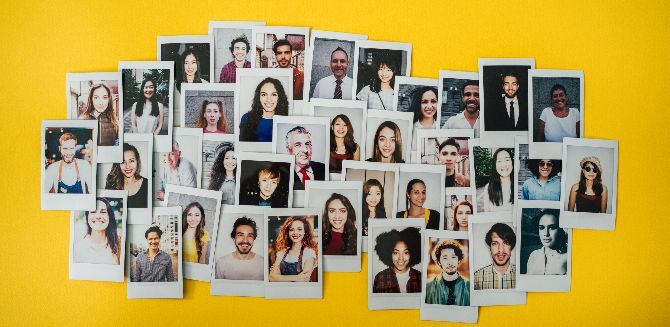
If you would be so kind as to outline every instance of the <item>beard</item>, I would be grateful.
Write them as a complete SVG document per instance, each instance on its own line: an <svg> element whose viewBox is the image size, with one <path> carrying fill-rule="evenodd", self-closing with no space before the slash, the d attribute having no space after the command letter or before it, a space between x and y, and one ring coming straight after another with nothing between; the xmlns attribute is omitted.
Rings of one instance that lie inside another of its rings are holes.
<svg viewBox="0 0 670 327"><path fill-rule="evenodd" d="M246 254L250 253L252 248L252 244L248 243L240 243L236 244L236 249L238 253L242 254ZM245 251L241 249L242 244L243 245L248 245L248 249Z"/></svg>

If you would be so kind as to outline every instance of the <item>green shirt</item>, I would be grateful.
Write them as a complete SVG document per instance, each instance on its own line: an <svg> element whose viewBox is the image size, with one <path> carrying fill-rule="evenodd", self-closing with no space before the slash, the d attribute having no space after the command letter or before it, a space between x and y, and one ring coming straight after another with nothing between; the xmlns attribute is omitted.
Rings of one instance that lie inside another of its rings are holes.
<svg viewBox="0 0 670 327"><path fill-rule="evenodd" d="M447 305L450 294L450 290L443 279L441 274L436 277L427 284L426 294L426 298L425 300L427 304L440 304ZM468 281L466 281L459 275L454 284L453 291L454 304L461 306L470 306L470 285Z"/></svg>

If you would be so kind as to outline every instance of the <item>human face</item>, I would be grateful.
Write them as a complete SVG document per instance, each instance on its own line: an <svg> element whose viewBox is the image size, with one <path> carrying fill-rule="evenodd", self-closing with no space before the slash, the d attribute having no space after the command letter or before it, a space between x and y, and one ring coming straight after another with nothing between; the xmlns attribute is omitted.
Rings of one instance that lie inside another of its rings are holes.
<svg viewBox="0 0 670 327"><path fill-rule="evenodd" d="M438 155L441 163L451 168L453 168L458 160L460 160L460 156L456 147L451 145L445 145L441 150Z"/></svg>
<svg viewBox="0 0 670 327"><path fill-rule="evenodd" d="M470 113L474 113L478 111L480 103L479 96L479 86L469 85L464 88L463 92L462 101L465 106L465 110Z"/></svg>
<svg viewBox="0 0 670 327"><path fill-rule="evenodd" d="M255 241L256 236L252 227L248 225L241 225L236 228L234 240L235 245L238 253L243 254L248 254L251 250L253 246L253 242Z"/></svg>
<svg viewBox="0 0 670 327"><path fill-rule="evenodd" d="M458 256L455 253L454 249L450 248L446 248L441 251L439 258L439 263L444 273L451 275L456 274L459 262Z"/></svg>
<svg viewBox="0 0 670 327"><path fill-rule="evenodd" d="M558 229L559 229L559 223L558 218L553 215L545 214L539 219L538 228L538 234L542 243L546 247L553 248L556 246Z"/></svg>
<svg viewBox="0 0 670 327"><path fill-rule="evenodd" d="M177 168L178 163L181 153L179 149L175 147L173 147L171 152L167 153L166 158L166 162L169 167L173 170Z"/></svg>
<svg viewBox="0 0 670 327"><path fill-rule="evenodd" d="M553 169L553 162L550 160L546 160L544 159L539 161L539 173L541 177L548 178L548 177L551 173Z"/></svg>
<svg viewBox="0 0 670 327"><path fill-rule="evenodd" d="M588 162L583 166L582 171L583 173L585 178L592 181L596 179L597 175L597 170L596 172L597 167L593 164L590 162Z"/></svg>
<svg viewBox="0 0 670 327"><path fill-rule="evenodd" d="M228 171L233 171L236 167L237 165L235 151L228 151L224 156L223 161L223 165L225 170Z"/></svg>
<svg viewBox="0 0 670 327"><path fill-rule="evenodd" d="M201 223L202 217L202 213L199 208L198 209L196 206L192 206L187 213L187 223L189 228L195 228Z"/></svg>
<svg viewBox="0 0 670 327"><path fill-rule="evenodd" d="M124 151L123 156L123 161L120 165L121 170L124 177L129 178L133 177L136 173L138 164L137 163L137 159L133 151Z"/></svg>
<svg viewBox="0 0 670 327"><path fill-rule="evenodd" d="M97 207L96 211L92 211L88 213L88 224L93 231L104 231L108 227L109 223L109 215L107 211L107 207L105 203L101 201L97 201Z"/></svg>
<svg viewBox="0 0 670 327"><path fill-rule="evenodd" d="M92 103L94 108L96 112L100 114L104 112L107 108L109 104L110 99L110 95L104 87L97 87L93 92L92 99Z"/></svg>
<svg viewBox="0 0 670 327"><path fill-rule="evenodd" d="M380 202L382 193L380 188L376 186L372 186L369 188L369 192L366 196L366 204L371 207L376 207L379 203Z"/></svg>
<svg viewBox="0 0 670 327"><path fill-rule="evenodd" d="M288 68L290 65L290 61L292 57L291 48L291 47L287 45L284 45L277 47L275 54L275 58L280 68Z"/></svg>
<svg viewBox="0 0 670 327"><path fill-rule="evenodd" d="M509 261L511 256L511 252L512 248L510 244L499 237L497 233L493 232L491 236L490 253L495 265L498 266L503 266L507 265Z"/></svg>
<svg viewBox="0 0 670 327"><path fill-rule="evenodd" d="M346 135L348 131L348 127L346 123L340 118L337 118L334 122L331 128L335 136L336 137L340 138L344 138Z"/></svg>
<svg viewBox="0 0 670 327"><path fill-rule="evenodd" d="M424 118L428 118L432 119L436 113L437 107L437 95L432 91L427 91L423 93L421 101L421 113Z"/></svg>
<svg viewBox="0 0 670 327"><path fill-rule="evenodd" d="M155 86L152 81L147 81L145 84L143 89L143 93L146 99L150 99L153 97L155 90Z"/></svg>
<svg viewBox="0 0 670 327"><path fill-rule="evenodd" d="M415 207L423 207L426 199L426 189L425 184L421 183L422 182L418 182L413 184L409 193L407 193L407 197L411 205Z"/></svg>
<svg viewBox="0 0 670 327"><path fill-rule="evenodd" d="M407 271L410 258L410 253L406 243L402 241L400 241L395 244L392 254L392 259L393 267L396 272L403 273Z"/></svg>
<svg viewBox="0 0 670 327"><path fill-rule="evenodd" d="M72 139L70 139L61 143L59 147L62 159L65 163L70 163L74 161L76 150L76 141Z"/></svg>
<svg viewBox="0 0 670 327"><path fill-rule="evenodd" d="M394 74L391 68L384 64L381 64L378 70L378 76L381 82L386 83L390 83L391 79L393 78Z"/></svg>
<svg viewBox="0 0 670 327"><path fill-rule="evenodd" d="M327 211L328 218L333 230L337 232L343 232L345 223L348 215L348 211L344 204L338 199L333 199L329 204Z"/></svg>
<svg viewBox="0 0 670 327"><path fill-rule="evenodd" d="M203 117L206 121L208 125L213 126L217 126L218 122L220 118L221 120L222 114L219 107L217 103L210 103L206 105L205 110L203 114Z"/></svg>
<svg viewBox="0 0 670 327"><path fill-rule="evenodd" d="M276 108L278 101L279 96L274 84L268 82L263 85L260 90L260 101L265 112L274 112Z"/></svg>
<svg viewBox="0 0 670 327"><path fill-rule="evenodd" d="M195 55L191 54L190 54L185 57L184 62L184 71L186 76L190 78L193 78L198 69L198 66L197 61Z"/></svg>
<svg viewBox="0 0 670 327"><path fill-rule="evenodd" d="M305 227L302 221L293 221L290 226L289 229L288 233L291 240L293 244L299 244L302 242L305 235Z"/></svg>
<svg viewBox="0 0 670 327"><path fill-rule="evenodd" d="M295 156L295 164L301 168L305 168L309 166L312 155L312 142L310 134L298 133L293 132L289 139L289 143L287 149L289 153Z"/></svg>
<svg viewBox="0 0 670 327"><path fill-rule="evenodd" d="M514 98L516 96L519 86L517 78L513 76L505 76L503 80L503 87L506 97L510 98Z"/></svg>
<svg viewBox="0 0 670 327"><path fill-rule="evenodd" d="M336 79L340 79L340 80L344 78L348 69L349 62L346 54L342 51L335 51L331 56L330 67Z"/></svg>
<svg viewBox="0 0 670 327"><path fill-rule="evenodd" d="M275 178L270 178L269 176L265 176L260 178L259 183L260 193L266 198L268 198L272 196L278 185L279 179Z"/></svg>
<svg viewBox="0 0 670 327"><path fill-rule="evenodd" d="M559 109L563 109L566 107L567 101L567 96L563 90L560 89L556 89L552 94L552 103L554 108Z"/></svg>
<svg viewBox="0 0 670 327"><path fill-rule="evenodd" d="M473 214L472 213L471 208L466 205L460 205L457 209L455 215L456 213L456 220L459 226L459 230L467 230L468 226L468 221L469 215Z"/></svg>
<svg viewBox="0 0 670 327"><path fill-rule="evenodd" d="M159 249L160 242L160 238L157 232L151 232L147 234L148 249L154 251L158 251Z"/></svg>
<svg viewBox="0 0 670 327"><path fill-rule="evenodd" d="M498 173L501 177L509 177L513 169L513 164L510 155L507 151L500 151L497 156L495 164L496 165L496 169Z"/></svg>
<svg viewBox="0 0 670 327"><path fill-rule="evenodd" d="M396 147L396 138L395 133L392 129L388 127L384 127L380 132L377 139L378 143L378 147L382 157L385 158L390 158L395 151Z"/></svg>
<svg viewBox="0 0 670 327"><path fill-rule="evenodd" d="M245 43L243 42L238 42L233 45L233 55L236 61L240 62L244 61L247 53L247 47Z"/></svg>

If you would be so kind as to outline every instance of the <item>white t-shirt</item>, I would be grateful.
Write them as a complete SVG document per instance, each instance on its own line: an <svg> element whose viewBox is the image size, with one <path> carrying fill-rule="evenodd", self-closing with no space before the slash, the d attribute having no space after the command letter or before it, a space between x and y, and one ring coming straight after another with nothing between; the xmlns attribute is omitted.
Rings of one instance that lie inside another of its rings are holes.
<svg viewBox="0 0 670 327"><path fill-rule="evenodd" d="M480 121L478 116L473 128L470 124L464 114L464 111L458 114L449 118L442 127L442 129L474 129L474 138L479 138L480 128Z"/></svg>
<svg viewBox="0 0 670 327"><path fill-rule="evenodd" d="M336 86L335 78L334 75L329 75L319 80L315 87L312 98L333 99ZM342 80L341 88L342 90L342 100L352 100L353 79L349 77L345 75L345 76Z"/></svg>
<svg viewBox="0 0 670 327"><path fill-rule="evenodd" d="M369 85L366 85L357 95L357 99L363 101L367 101L367 109L387 110L391 110L393 102L394 92L393 90L383 90L377 93L376 92L372 92Z"/></svg>
<svg viewBox="0 0 670 327"><path fill-rule="evenodd" d="M87 234L85 237L75 240L73 251L73 261L76 263L103 264L118 265L116 261L116 257L112 252L110 247L106 244L101 245L93 243Z"/></svg>
<svg viewBox="0 0 670 327"><path fill-rule="evenodd" d="M409 275L410 269L406 269L408 270L404 273L397 273L396 271L396 277L398 282L399 288L401 293L407 293L407 284L409 280L410 276Z"/></svg>
<svg viewBox="0 0 670 327"><path fill-rule="evenodd" d="M255 254L254 257L248 260L240 260L235 258L232 253L230 253L222 257L217 258L216 262L215 275L215 279L242 280L257 280L262 281L264 278L263 256Z"/></svg>
<svg viewBox="0 0 670 327"><path fill-rule="evenodd" d="M548 107L543 110L539 119L545 122L544 137L545 135L545 142L562 142L564 137L577 137L576 125L580 120L580 113L578 109L574 108L569 108L569 112L567 116L562 118L556 117L553 113L552 108Z"/></svg>

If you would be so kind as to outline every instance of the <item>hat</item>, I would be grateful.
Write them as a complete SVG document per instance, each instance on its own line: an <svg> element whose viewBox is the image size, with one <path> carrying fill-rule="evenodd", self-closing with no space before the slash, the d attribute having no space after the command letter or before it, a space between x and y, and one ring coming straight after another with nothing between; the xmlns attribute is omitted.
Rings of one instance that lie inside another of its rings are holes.
<svg viewBox="0 0 670 327"><path fill-rule="evenodd" d="M586 162L590 162L597 166L597 167L600 172L604 171L602 170L602 166L599 160L596 156L586 156L588 157L584 157L580 162L580 167L583 167Z"/></svg>

